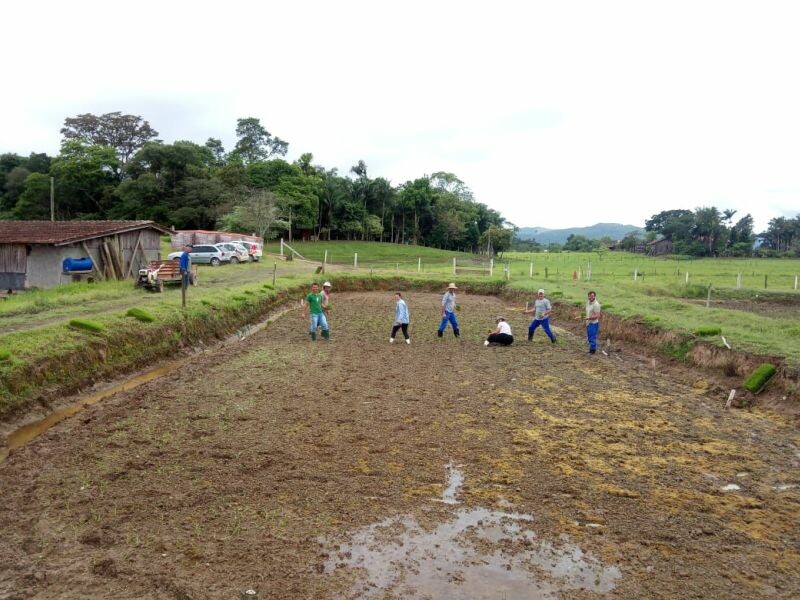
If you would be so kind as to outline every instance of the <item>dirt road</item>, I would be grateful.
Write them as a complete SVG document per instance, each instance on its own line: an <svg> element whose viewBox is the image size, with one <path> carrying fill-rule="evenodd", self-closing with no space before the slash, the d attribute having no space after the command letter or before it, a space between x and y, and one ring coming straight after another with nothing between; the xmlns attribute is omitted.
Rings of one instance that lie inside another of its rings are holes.
<svg viewBox="0 0 800 600"><path fill-rule="evenodd" d="M460 297L463 338L436 339L438 295L410 293L412 344L387 343L393 310L392 293L333 294L332 341L311 342L297 310L235 347L201 354L184 370L103 402L55 428L0 465L0 598L108 597L113 598L235 598L252 589L262 598L469 598L698 597L798 597L800 585L800 434L779 416L723 408L725 398L707 393L703 382L689 371L667 374L626 356L587 355L584 341L563 331L554 346L539 332L532 345L525 342L525 318L495 298ZM484 348L481 343L496 314L506 315L518 340L512 348Z"/></svg>

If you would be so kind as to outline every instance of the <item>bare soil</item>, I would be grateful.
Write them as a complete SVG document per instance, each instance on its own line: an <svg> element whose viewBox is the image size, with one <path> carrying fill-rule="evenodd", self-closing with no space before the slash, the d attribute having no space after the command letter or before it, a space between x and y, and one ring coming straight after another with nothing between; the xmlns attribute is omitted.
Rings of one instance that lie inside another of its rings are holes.
<svg viewBox="0 0 800 600"><path fill-rule="evenodd" d="M251 588L262 598L413 597L510 598L506 582L530 580L531 597L593 598L605 593L619 598L799 597L800 581L800 435L793 423L777 414L724 409L725 396L689 370L666 369L624 353L587 355L585 340L554 324L560 340L554 346L541 333L528 345L525 317L497 298L460 296L462 336L437 338L439 295L410 293L412 345L387 343L394 309L391 292L333 295L332 340L311 342L298 310L237 345L202 354L184 369L110 399L57 426L0 464L0 598L237 598ZM392 551L390 565L415 553L414 540L475 513L500 533L479 535L480 520L444 544L454 564L436 568L425 589L410 586L431 557L419 552L406 570L372 579L365 562L353 566L354 554ZM529 560L531 546L572 548L572 558L618 570L611 588L571 578ZM470 585L470 572L492 561L457 558L467 545L504 564L507 572L484 577L494 591ZM517 340L512 347L483 347L482 342L497 313L508 317ZM365 531L378 531L378 537L357 549ZM464 482L451 479L455 464Z"/></svg>

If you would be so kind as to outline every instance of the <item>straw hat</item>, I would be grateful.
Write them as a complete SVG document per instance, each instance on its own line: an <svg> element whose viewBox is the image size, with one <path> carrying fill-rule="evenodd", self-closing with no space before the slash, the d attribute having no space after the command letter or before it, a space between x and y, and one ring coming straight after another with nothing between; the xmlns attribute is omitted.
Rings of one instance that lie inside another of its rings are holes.
<svg viewBox="0 0 800 600"><path fill-rule="evenodd" d="M448 290L453 289L458 289L455 283L450 283L447 288Z"/></svg>

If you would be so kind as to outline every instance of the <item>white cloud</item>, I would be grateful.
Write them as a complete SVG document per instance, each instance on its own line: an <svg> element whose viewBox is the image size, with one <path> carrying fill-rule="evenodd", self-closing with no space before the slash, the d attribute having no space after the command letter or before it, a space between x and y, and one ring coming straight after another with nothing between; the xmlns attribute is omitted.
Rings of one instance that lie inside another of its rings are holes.
<svg viewBox="0 0 800 600"><path fill-rule="evenodd" d="M290 158L311 150L317 162L344 171L363 158L374 175L398 182L439 170L453 171L471 186L479 199L519 225L556 227L610 221L637 223L663 209L712 205L752 213L759 228L776 215L800 212L800 84L795 73L800 40L795 31L800 11L793 2L497 2L408 2L392 5L370 2L255 3L233 0L211 4L156 2L44 2L6 7L0 49L8 58L0 104L0 152L57 151L63 118L80 113L120 110L146 117L165 140L220 138L231 147L236 118L255 115L275 134L290 142Z"/></svg>

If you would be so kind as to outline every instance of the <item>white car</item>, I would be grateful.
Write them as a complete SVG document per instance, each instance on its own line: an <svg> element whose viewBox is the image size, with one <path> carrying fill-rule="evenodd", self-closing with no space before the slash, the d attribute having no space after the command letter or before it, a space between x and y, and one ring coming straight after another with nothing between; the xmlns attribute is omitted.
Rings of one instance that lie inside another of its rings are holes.
<svg viewBox="0 0 800 600"><path fill-rule="evenodd" d="M208 244L198 245L193 246L190 256L192 264L200 264L204 263L216 266L226 262L230 262L232 256L229 251L219 248L215 245ZM179 260L183 251L177 251L168 254L168 260Z"/></svg>
<svg viewBox="0 0 800 600"><path fill-rule="evenodd" d="M222 242L215 245L222 250L229 252L231 255L231 263L234 264L241 262L248 262L250 259L248 248L242 244L237 242Z"/></svg>
<svg viewBox="0 0 800 600"><path fill-rule="evenodd" d="M263 248L262 244L255 242L243 240L235 240L230 243L237 243L243 245L248 251L250 261L257 262L262 258L263 254Z"/></svg>

